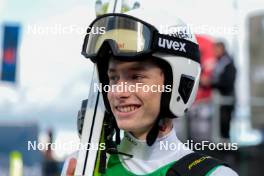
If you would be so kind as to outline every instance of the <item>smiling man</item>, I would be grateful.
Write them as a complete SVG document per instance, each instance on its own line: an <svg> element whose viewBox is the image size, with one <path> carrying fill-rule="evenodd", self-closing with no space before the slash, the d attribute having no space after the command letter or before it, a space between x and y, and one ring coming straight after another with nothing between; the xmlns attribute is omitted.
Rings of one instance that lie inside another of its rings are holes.
<svg viewBox="0 0 264 176"><path fill-rule="evenodd" d="M90 27L105 27L105 34L91 35L87 34L83 47L82 54L86 57L91 59L96 65L99 77L99 81L104 86L109 85L111 90L102 92L106 109L115 119L118 127L126 132L117 150L121 153L129 154L132 158L126 155L116 154L110 154L108 161L105 175L112 176L140 175L151 176L163 175L174 176L188 175L193 176L213 175L214 176L237 176L237 174L223 163L211 157L196 153L185 147L177 137L173 126L172 119L183 115L191 106L195 98L200 76L199 49L194 35L188 30L186 25L182 21L175 17L167 17L161 20L152 18L151 14L146 10L139 9L127 14L109 14L101 16L93 21ZM65 164L62 175L73 175L76 162L74 159L68 159ZM177 27L178 31L173 30L175 33L162 33L158 28L163 25ZM178 150L161 149L161 143L165 142L176 145ZM120 91L116 90L116 86L128 86ZM188 33L188 35L178 35L177 32L182 33ZM131 86L136 91L130 90ZM141 88L136 86L140 84ZM171 89L164 89L166 87Z"/></svg>
<svg viewBox="0 0 264 176"><path fill-rule="evenodd" d="M146 136L150 130L154 123L159 112L160 104L155 102L160 102L161 98L161 93L155 92L150 90L151 86L158 86L162 87L164 83L164 74L162 70L149 59L149 60L142 62L125 62L117 60L113 58L110 61L108 71L109 82L110 86L120 84L126 82L128 87L129 86L135 85L135 90L119 91L111 91L107 94L110 106L114 116L117 122L118 127L126 131L130 131L136 138L141 139L146 139ZM140 85L137 83L142 83L142 88L136 88ZM148 89L143 90L143 86L149 87Z"/></svg>

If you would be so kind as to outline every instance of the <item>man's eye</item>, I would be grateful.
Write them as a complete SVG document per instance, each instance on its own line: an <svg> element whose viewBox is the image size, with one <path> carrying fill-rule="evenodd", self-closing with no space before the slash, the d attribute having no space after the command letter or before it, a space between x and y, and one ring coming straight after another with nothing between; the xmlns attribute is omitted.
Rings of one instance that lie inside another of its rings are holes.
<svg viewBox="0 0 264 176"><path fill-rule="evenodd" d="M144 75L135 74L137 75L132 75L132 79L143 79L144 77Z"/></svg>
<svg viewBox="0 0 264 176"><path fill-rule="evenodd" d="M109 81L117 81L118 80L118 76L109 76Z"/></svg>

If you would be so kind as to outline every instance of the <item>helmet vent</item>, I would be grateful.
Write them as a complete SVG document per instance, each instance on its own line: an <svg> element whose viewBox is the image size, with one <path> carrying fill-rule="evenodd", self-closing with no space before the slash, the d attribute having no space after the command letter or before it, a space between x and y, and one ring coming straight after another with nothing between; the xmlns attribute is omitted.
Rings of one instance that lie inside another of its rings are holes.
<svg viewBox="0 0 264 176"><path fill-rule="evenodd" d="M177 97L177 102L181 101L180 100L180 96Z"/></svg>
<svg viewBox="0 0 264 176"><path fill-rule="evenodd" d="M195 80L194 82L194 77L182 74L181 76L180 83L178 91L182 99L185 104L187 103L191 94L194 84ZM177 99L178 101L178 98Z"/></svg>

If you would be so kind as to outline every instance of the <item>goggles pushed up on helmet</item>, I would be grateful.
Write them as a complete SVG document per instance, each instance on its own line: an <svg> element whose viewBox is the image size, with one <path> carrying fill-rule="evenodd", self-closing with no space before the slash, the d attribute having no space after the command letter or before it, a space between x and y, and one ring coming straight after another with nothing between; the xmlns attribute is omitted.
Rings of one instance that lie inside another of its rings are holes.
<svg viewBox="0 0 264 176"><path fill-rule="evenodd" d="M82 50L82 54L87 58L90 58L95 63L100 49L104 43L108 43L111 48L113 56L118 57L133 58L141 56L147 54L151 54L155 52L167 53L170 54L185 57L193 60L199 63L199 58L200 58L198 45L188 40L170 35L160 34L157 29L153 26L141 20L131 16L123 14L115 13L107 14L100 16L93 21L89 27L86 34ZM100 33L91 33L92 28L100 28Z"/></svg>

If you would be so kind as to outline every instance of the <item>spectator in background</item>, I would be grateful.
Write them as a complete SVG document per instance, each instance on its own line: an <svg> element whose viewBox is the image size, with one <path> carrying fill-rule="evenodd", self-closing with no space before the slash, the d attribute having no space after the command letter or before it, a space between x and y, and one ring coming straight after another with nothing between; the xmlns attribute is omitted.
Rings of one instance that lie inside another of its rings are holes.
<svg viewBox="0 0 264 176"><path fill-rule="evenodd" d="M203 80L202 84L204 85L202 86L210 86L214 89L218 90L221 96L228 97L229 97L231 101L229 103L225 104L225 103L220 106L220 126L221 134L223 138L229 138L230 123L235 102L235 87L234 89L236 74L236 69L233 61L229 54L227 53L225 45L223 42L216 42L214 46L215 55L217 60L216 63L215 68L213 72L211 80Z"/></svg>
<svg viewBox="0 0 264 176"><path fill-rule="evenodd" d="M201 142L205 140L210 142L212 139L212 118L213 114L212 107L213 107L212 100L212 89L210 85L203 86L204 80L206 83L211 80L216 60L215 56L214 47L215 42L213 38L209 36L205 35L196 35L197 41L199 45L200 55L200 61L202 70L201 71L199 88L198 89L197 94L194 105L191 107L186 115L188 116L187 121L188 126L187 131L188 138L196 142Z"/></svg>
<svg viewBox="0 0 264 176"><path fill-rule="evenodd" d="M214 39L208 36L204 35L197 35L197 41L199 45L199 48L201 57L200 59L202 70L201 72L200 83L197 94L196 98L196 102L205 101L209 101L208 103L210 103L212 97L211 95L212 93L211 88L212 90L211 86L204 86L203 83L208 81L211 80L214 68L216 61L214 49L214 45L215 43Z"/></svg>

